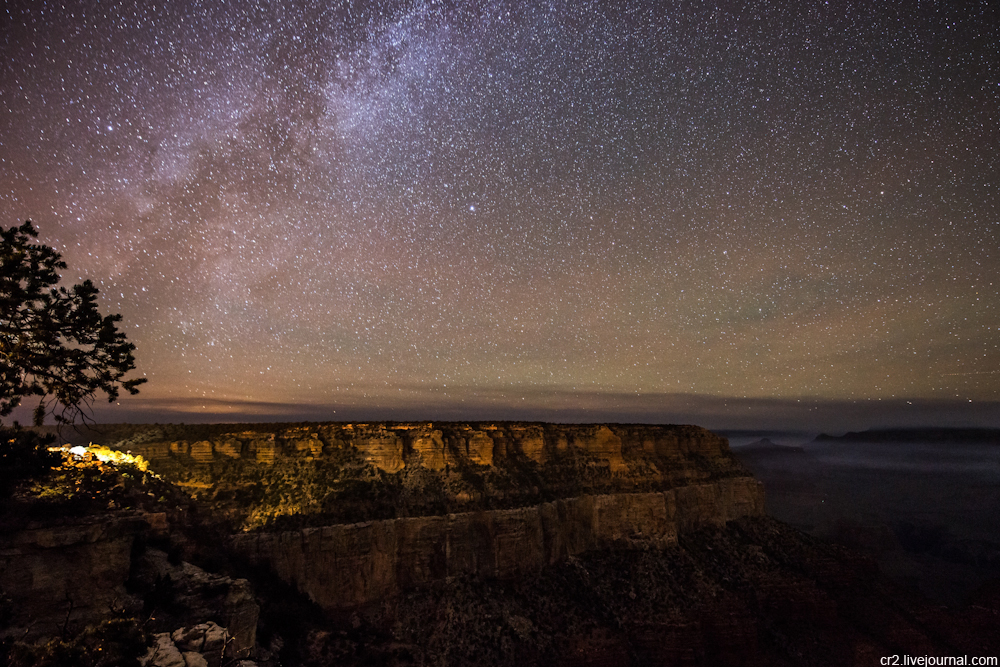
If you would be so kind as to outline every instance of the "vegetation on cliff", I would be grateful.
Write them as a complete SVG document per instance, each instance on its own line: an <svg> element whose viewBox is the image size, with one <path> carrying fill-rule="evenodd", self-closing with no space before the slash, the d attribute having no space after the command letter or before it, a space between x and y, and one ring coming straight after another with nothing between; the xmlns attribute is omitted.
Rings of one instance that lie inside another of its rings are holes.
<svg viewBox="0 0 1000 667"><path fill-rule="evenodd" d="M66 521L81 517L100 515L110 510L117 511L151 513L168 511L191 503L188 496L150 470L145 460L114 450L96 446L92 447L61 448L53 447L44 449L45 463L36 466L36 474L25 476L10 487L8 496L0 509L0 531L10 531L34 521Z"/></svg>
<svg viewBox="0 0 1000 667"><path fill-rule="evenodd" d="M522 423L425 423L324 424L196 425L115 426L86 433L87 438L144 455L163 476L191 494L200 507L235 530L288 530L304 527L408 517L518 508L584 495L652 492L748 474L719 437L695 426L567 425Z"/></svg>
<svg viewBox="0 0 1000 667"><path fill-rule="evenodd" d="M139 659L148 652L149 634L136 618L120 617L107 620L86 628L78 634L55 638L43 643L14 642L7 646L0 645L0 659L6 658L9 667L138 667L142 664Z"/></svg>

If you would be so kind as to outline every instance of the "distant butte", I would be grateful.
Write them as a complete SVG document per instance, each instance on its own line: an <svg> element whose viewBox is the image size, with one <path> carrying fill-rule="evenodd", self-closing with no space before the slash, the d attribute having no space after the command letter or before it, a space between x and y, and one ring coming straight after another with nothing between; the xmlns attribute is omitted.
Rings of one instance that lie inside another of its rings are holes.
<svg viewBox="0 0 1000 667"><path fill-rule="evenodd" d="M985 444L1000 445L1000 429L972 428L929 428L871 429L860 432L849 432L841 436L834 436L822 433L815 438L815 442L859 442L882 443L911 443L924 442L928 443L959 442L966 444Z"/></svg>

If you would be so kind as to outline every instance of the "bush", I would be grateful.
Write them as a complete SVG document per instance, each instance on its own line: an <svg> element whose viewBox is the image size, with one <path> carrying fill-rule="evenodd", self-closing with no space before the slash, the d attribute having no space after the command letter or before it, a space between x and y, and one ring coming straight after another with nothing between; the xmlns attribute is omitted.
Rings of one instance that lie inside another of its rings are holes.
<svg viewBox="0 0 1000 667"><path fill-rule="evenodd" d="M87 628L76 637L55 639L43 644L28 644L17 642L13 644L7 657L12 667L140 667L139 659L148 652L149 636L135 618L115 618Z"/></svg>
<svg viewBox="0 0 1000 667"><path fill-rule="evenodd" d="M31 431L16 427L12 429L0 427L0 498L7 498L19 481L43 476L60 463L61 458L58 452L49 452L48 447L56 438L52 435L43 436Z"/></svg>

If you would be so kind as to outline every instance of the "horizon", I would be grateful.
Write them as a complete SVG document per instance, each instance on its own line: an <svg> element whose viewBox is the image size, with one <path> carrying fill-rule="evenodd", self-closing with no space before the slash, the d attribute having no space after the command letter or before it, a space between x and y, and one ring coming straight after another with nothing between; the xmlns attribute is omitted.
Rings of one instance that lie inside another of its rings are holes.
<svg viewBox="0 0 1000 667"><path fill-rule="evenodd" d="M985 5L903 6L638 2L621 11L613 2L397 1L326 3L282 2L270 15L233 3L139 3L127 10L95 5L70 13L29 4L6 7L0 86L0 224L7 228L29 219L68 265L62 285L93 279L103 314L121 313L120 328L136 346L136 376L148 378L138 397L93 406L101 419L268 420L280 415L372 418L466 416L556 421L677 421L715 428L772 427L856 430L888 424L1000 426L1000 161L1000 31Z"/></svg>
<svg viewBox="0 0 1000 667"><path fill-rule="evenodd" d="M676 395L672 396L650 396L644 405L609 405L608 397L590 397L586 407L547 408L539 406L518 408L450 405L428 406L419 405L390 407L340 406L237 402L215 403L195 399L167 402L139 397L123 398L120 405L96 404L91 418L98 424L231 424L325 422L533 422L564 424L601 423L638 424L690 424L716 431L792 432L833 434L882 429L1000 429L1000 402L896 401L826 401L758 399L752 400L702 396ZM22 405L10 418L23 424L31 424L31 411Z"/></svg>

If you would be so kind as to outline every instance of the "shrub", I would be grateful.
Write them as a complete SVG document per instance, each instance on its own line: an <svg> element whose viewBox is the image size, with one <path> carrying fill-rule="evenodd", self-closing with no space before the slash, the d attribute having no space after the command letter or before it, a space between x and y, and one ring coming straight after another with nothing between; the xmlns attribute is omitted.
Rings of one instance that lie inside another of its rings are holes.
<svg viewBox="0 0 1000 667"><path fill-rule="evenodd" d="M43 436L31 431L16 427L14 428L0 428L0 498L7 498L19 481L44 475L60 463L61 458L58 452L49 452L48 447L54 440L54 436L50 435Z"/></svg>

